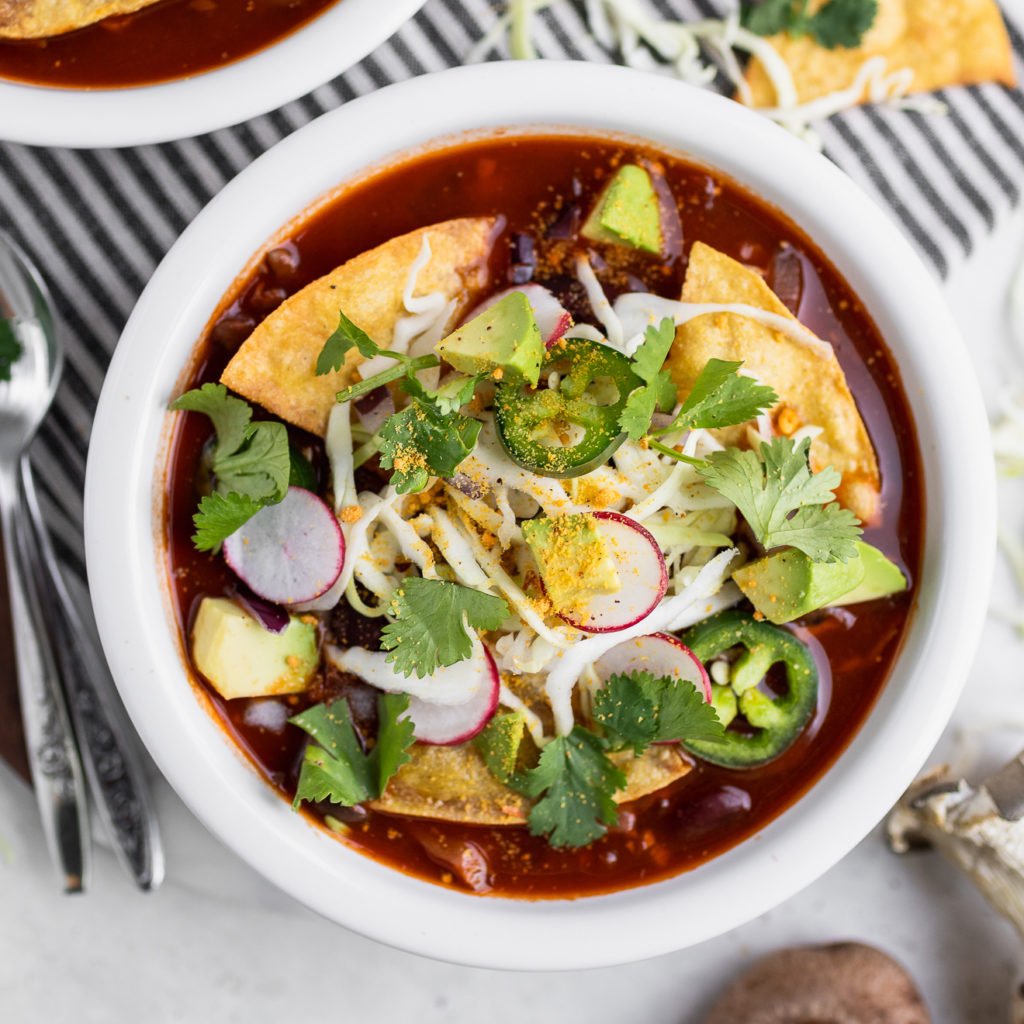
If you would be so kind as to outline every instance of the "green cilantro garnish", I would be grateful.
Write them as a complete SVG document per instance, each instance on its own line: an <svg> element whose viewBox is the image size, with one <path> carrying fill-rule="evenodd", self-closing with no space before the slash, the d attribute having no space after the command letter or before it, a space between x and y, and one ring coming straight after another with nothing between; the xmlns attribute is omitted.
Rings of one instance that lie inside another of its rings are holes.
<svg viewBox="0 0 1024 1024"><path fill-rule="evenodd" d="M442 666L449 666L470 657L473 645L468 629L491 630L499 628L510 612L506 600L451 582L409 576L393 595L389 611L394 620L383 629L381 645L398 672L423 678Z"/></svg>
<svg viewBox="0 0 1024 1024"><path fill-rule="evenodd" d="M316 375L320 376L339 370L345 362L347 354L352 348L356 348L363 357L368 359L383 352L370 337L347 317L344 312L339 310L339 325L326 341L318 357L316 368Z"/></svg>
<svg viewBox="0 0 1024 1024"><path fill-rule="evenodd" d="M388 419L379 432L381 467L393 470L391 482L400 494L424 490L433 476L451 477L461 462L473 451L481 428L481 422L457 413L443 414L434 406L414 397L408 406Z"/></svg>
<svg viewBox="0 0 1024 1024"><path fill-rule="evenodd" d="M248 496L236 493L223 494L216 492L201 499L198 510L192 518L196 531L192 538L197 551L216 551L224 541L257 513L265 505Z"/></svg>
<svg viewBox="0 0 1024 1024"><path fill-rule="evenodd" d="M6 319L0 319L0 382L11 380L11 373L13 365L22 354L22 345L11 321Z"/></svg>
<svg viewBox="0 0 1024 1024"><path fill-rule="evenodd" d="M378 733L373 749L365 753L356 735L347 701L342 699L329 704L318 704L289 720L309 734L316 742L307 746L303 759L294 803L328 801L345 806L350 806L379 797L396 771L410 759L408 751L413 742L413 722L403 716L409 705L409 696L398 694L381 694L378 698Z"/></svg>
<svg viewBox="0 0 1024 1024"><path fill-rule="evenodd" d="M742 24L758 35L771 35L786 32L795 39L808 34L820 45L829 49L841 47L850 48L858 46L875 21L878 11L878 0L829 0L814 13L809 13L809 0L763 0L756 4L744 4L742 10Z"/></svg>
<svg viewBox="0 0 1024 1024"><path fill-rule="evenodd" d="M708 484L735 504L765 550L787 545L796 548L815 561L846 561L858 554L854 542L862 533L859 520L852 512L836 504L834 492L842 478L832 466L812 475L808 462L811 440L805 439L797 443L788 438L781 437L761 445L759 453L732 448L712 453L698 470Z"/></svg>
<svg viewBox="0 0 1024 1024"><path fill-rule="evenodd" d="M772 388L738 372L742 366L742 361L729 361L711 358L698 376L690 393L672 424L653 433L665 434L681 430L711 429L737 425L750 421L778 402L778 396Z"/></svg>
<svg viewBox="0 0 1024 1024"><path fill-rule="evenodd" d="M650 426L652 417L657 408L670 410L676 401L676 390L670 374L662 368L675 337L675 322L670 318L664 318L658 326L650 325L645 332L645 338L634 355L631 368L644 382L643 386L634 390L628 397L620 417L621 428L633 440L638 440L646 434Z"/></svg>
<svg viewBox="0 0 1024 1024"><path fill-rule="evenodd" d="M546 836L552 847L584 846L603 836L608 826L617 823L618 813L613 794L626 786L626 776L608 759L602 739L578 725L569 735L555 738L544 747L537 766L527 772L521 790L536 801L529 815L528 823L532 834Z"/></svg>
<svg viewBox="0 0 1024 1024"><path fill-rule="evenodd" d="M486 375L467 377L456 375L435 390L426 389L415 375L420 371L440 365L440 359L430 354L414 357L381 347L339 310L339 326L327 340L317 362L317 375L339 369L349 351L354 348L365 357L385 356L395 360L395 365L339 391L336 397L339 403L355 400L382 386L396 382L411 396L410 404L387 420L377 435L382 468L393 470L391 482L401 494L423 490L433 476L451 476L459 464L474 449L481 426L479 422L460 414L461 407L471 400L476 386Z"/></svg>
<svg viewBox="0 0 1024 1024"><path fill-rule="evenodd" d="M175 410L199 412L209 417L214 426L216 441L212 455L211 469L216 481L216 494L204 499L193 519L197 530L193 540L199 550L213 550L262 507L280 501L288 489L292 463L286 427L282 424L271 422L252 422L252 409L245 401L229 394L223 384L207 383L180 396L170 407Z"/></svg>
<svg viewBox="0 0 1024 1024"><path fill-rule="evenodd" d="M473 741L484 760L491 774L505 784L515 784L517 780L516 771L519 752L525 733L525 720L522 714L517 711L495 715Z"/></svg>
<svg viewBox="0 0 1024 1024"><path fill-rule="evenodd" d="M632 748L639 756L651 743L699 739L714 742L723 739L724 730L713 707L705 701L702 691L688 681L655 676L646 670L625 675L613 675L595 695L593 713L594 720L603 727L609 745L614 749Z"/></svg>

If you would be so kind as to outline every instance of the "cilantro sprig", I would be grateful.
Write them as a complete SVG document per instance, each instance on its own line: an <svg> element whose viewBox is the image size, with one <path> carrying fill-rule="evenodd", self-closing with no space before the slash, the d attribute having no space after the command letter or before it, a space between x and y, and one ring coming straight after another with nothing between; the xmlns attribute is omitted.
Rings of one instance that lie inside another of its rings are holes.
<svg viewBox="0 0 1024 1024"><path fill-rule="evenodd" d="M761 445L759 452L731 448L711 454L697 470L708 484L735 504L764 549L786 546L798 549L816 562L847 561L858 553L854 543L862 533L859 518L836 502L834 492L842 477L831 465L813 475L809 466L810 438L795 442L791 438L779 437Z"/></svg>
<svg viewBox="0 0 1024 1024"><path fill-rule="evenodd" d="M633 440L639 440L648 432L655 409L669 410L674 406L676 399L676 390L670 374L663 368L666 358L675 338L675 322L670 318L664 318L657 326L651 325L646 328L644 340L634 354L631 368L645 383L629 395L620 417L620 427Z"/></svg>
<svg viewBox="0 0 1024 1024"><path fill-rule="evenodd" d="M811 14L809 10L809 0L761 0L757 4L745 3L742 8L742 24L758 35L773 35L784 32L795 38L809 35L820 45L828 49L857 47L862 41L864 36L874 23L878 12L878 0L829 0Z"/></svg>
<svg viewBox="0 0 1024 1024"><path fill-rule="evenodd" d="M14 326L10 320L0 318L0 382L10 381L12 369L14 364L22 354L22 345L18 337Z"/></svg>
<svg viewBox="0 0 1024 1024"><path fill-rule="evenodd" d="M489 767L502 780L535 800L527 822L533 834L547 836L552 846L584 846L599 838L619 819L614 794L626 786L626 777L608 754L630 748L639 756L651 743L701 739L716 743L724 737L724 730L713 707L705 702L702 693L689 681L654 676L647 671L612 676L595 696L594 719L602 731L601 736L577 724L568 736L557 737L544 747L537 765L523 775L501 775L492 764L495 755L484 755ZM498 768L507 771L507 762Z"/></svg>
<svg viewBox="0 0 1024 1024"><path fill-rule="evenodd" d="M409 697L401 694L380 694L378 698L378 731L376 741L369 752L364 751L354 728L348 703L344 698L329 704L316 705L291 718L290 722L306 731L315 741L307 746L302 762L294 803L296 809L303 802L327 801L344 806L351 806L380 797L391 777L411 758L408 751L414 741L412 721L404 716L409 706Z"/></svg>
<svg viewBox="0 0 1024 1024"><path fill-rule="evenodd" d="M461 414L460 409L471 400L477 384L485 375L469 377L456 375L435 390L427 389L416 376L422 370L440 366L440 360L432 353L415 357L382 347L339 310L339 325L326 341L317 361L317 375L323 375L340 369L352 348L368 359L381 356L394 360L394 365L338 392L336 398L339 403L356 400L382 386L397 382L410 397L408 406L388 418L378 434L381 467L392 471L391 482L401 494L425 490L431 478L451 476L463 459L473 451L481 428L480 422Z"/></svg>
<svg viewBox="0 0 1024 1024"><path fill-rule="evenodd" d="M506 600L451 582L409 576L393 595L389 610L393 620L383 630L381 648L388 652L388 659L402 675L423 678L441 667L449 666L470 657L474 643L468 629L489 630L498 629L510 613Z"/></svg>
<svg viewBox="0 0 1024 1024"><path fill-rule="evenodd" d="M688 740L720 741L724 736L724 730L713 707L705 701L703 693L689 681L655 676L646 670L627 674L613 675L595 695L593 717L604 729L608 744L614 749L631 749L638 755L654 743Z"/></svg>
<svg viewBox="0 0 1024 1024"><path fill-rule="evenodd" d="M657 326L651 325L646 330L644 339L633 357L632 369L645 383L629 395L620 418L620 427L633 440L643 440L648 446L679 461L700 463L659 442L659 437L686 430L722 428L748 422L778 402L777 392L753 378L740 373L742 362L712 358L705 365L676 416L667 426L651 429L651 422L656 409L671 409L676 400L676 388L664 364L675 337L675 324L671 318L664 318Z"/></svg>
<svg viewBox="0 0 1024 1024"><path fill-rule="evenodd" d="M252 422L252 409L245 401L230 394L221 383L207 383L180 396L171 406L173 410L200 412L213 422L216 440L212 453L211 470L216 482L215 492L203 498L193 519L196 530L192 541L200 552L215 550L229 536L266 505L280 501L288 489L292 462L287 433L284 424L271 422Z"/></svg>

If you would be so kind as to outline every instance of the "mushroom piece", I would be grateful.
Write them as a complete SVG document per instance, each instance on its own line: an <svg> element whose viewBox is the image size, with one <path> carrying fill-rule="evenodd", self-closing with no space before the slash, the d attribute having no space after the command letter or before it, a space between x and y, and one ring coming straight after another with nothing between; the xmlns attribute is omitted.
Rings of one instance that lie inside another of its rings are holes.
<svg viewBox="0 0 1024 1024"><path fill-rule="evenodd" d="M908 973L891 957L872 947L855 942L823 946L789 949L770 954L756 963L734 983L712 1007L703 1024L886 1024L930 1024L931 1018L920 993Z"/></svg>

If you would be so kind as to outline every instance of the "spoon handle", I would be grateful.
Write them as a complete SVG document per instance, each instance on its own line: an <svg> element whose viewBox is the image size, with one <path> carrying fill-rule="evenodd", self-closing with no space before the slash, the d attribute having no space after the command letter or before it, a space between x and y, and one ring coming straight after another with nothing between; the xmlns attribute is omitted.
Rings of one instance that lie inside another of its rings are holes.
<svg viewBox="0 0 1024 1024"><path fill-rule="evenodd" d="M40 573L40 590L48 595L54 611L52 632L78 742L93 799L121 864L143 891L155 890L161 884L164 874L163 848L140 748L119 698L99 642L70 593L58 563L38 502L30 459L23 456L21 470L22 499L34 546L33 561Z"/></svg>
<svg viewBox="0 0 1024 1024"><path fill-rule="evenodd" d="M16 511L19 503L15 464L0 462L0 518L7 575L20 699L30 768L45 836L51 857L61 876L66 893L83 891L88 864L88 828L85 780L71 729L70 718L59 680L53 654L44 631L44 610L26 554L25 537Z"/></svg>

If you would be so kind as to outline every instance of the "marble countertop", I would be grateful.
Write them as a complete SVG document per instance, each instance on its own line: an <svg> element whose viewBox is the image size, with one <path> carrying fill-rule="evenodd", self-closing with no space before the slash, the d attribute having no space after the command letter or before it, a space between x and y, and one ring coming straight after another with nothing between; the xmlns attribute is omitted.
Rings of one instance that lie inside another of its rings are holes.
<svg viewBox="0 0 1024 1024"><path fill-rule="evenodd" d="M738 969L761 953L784 945L855 939L877 944L904 962L914 972L939 1022L999 1022L1007 1019L1008 994L1024 955L1015 934L954 871L932 854L898 858L888 853L878 830L817 883L766 916L700 947L639 964L592 972L515 975L440 964L385 948L322 920L273 888L205 831L162 780L156 784L168 861L167 882L155 895L137 894L106 850L97 850L89 895L63 898L48 861L32 796L21 780L0 763L0 1019L7 1024L104 1024L141 1020L147 1024L324 1019L433 1022L511 1024L533 1019L587 1020L591 1024L643 1020L649 1024L698 1024L707 1003ZM990 619L965 695L935 758L991 768L1024 745L1024 680L1014 667L1024 654L1024 641L1008 626ZM1008 284L1024 253L1023 210L1008 220L948 285L948 296L969 344L992 409L1009 382L1024 385L1024 349L1014 349L1005 312ZM1004 520L1024 531L1024 482L1001 484ZM995 582L995 602L1024 604L1002 567ZM685 919L668 926L685 933Z"/></svg>

